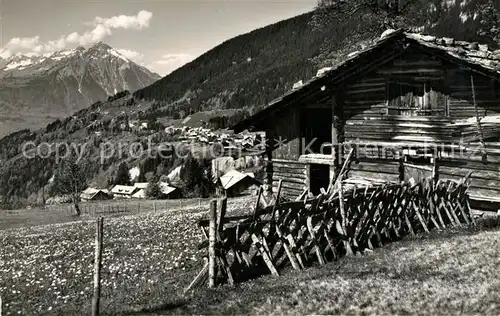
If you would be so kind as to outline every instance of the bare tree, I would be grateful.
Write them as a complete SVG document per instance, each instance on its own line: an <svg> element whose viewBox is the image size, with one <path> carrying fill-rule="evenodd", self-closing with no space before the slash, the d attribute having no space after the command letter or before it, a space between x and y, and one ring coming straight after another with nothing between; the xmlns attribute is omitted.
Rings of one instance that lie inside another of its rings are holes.
<svg viewBox="0 0 500 316"><path fill-rule="evenodd" d="M82 215L79 207L80 197L83 190L85 190L88 184L88 180L91 174L90 165L87 160L80 160L79 162L75 155L71 155L65 159L62 160L55 172L53 185L56 193L62 195L70 196L75 208L77 216Z"/></svg>

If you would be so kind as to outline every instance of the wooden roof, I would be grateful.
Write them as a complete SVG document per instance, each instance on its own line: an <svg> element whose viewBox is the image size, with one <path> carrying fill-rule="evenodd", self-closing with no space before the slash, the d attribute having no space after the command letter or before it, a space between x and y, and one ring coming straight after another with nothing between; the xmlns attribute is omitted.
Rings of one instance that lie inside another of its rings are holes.
<svg viewBox="0 0 500 316"><path fill-rule="evenodd" d="M249 129L257 129L264 120L279 111L289 106L309 102L316 102L330 98L334 92L336 85L346 80L353 78L393 59L404 53L409 47L416 48L462 66L472 71L477 72L500 81L500 50L490 51L487 45L483 45L461 41L456 41L450 38L437 38L433 36L405 32L401 30L395 30L391 32L384 32L380 39L363 50L350 53L345 60L307 81L301 86L286 93L268 104L266 108L232 127L236 133Z"/></svg>

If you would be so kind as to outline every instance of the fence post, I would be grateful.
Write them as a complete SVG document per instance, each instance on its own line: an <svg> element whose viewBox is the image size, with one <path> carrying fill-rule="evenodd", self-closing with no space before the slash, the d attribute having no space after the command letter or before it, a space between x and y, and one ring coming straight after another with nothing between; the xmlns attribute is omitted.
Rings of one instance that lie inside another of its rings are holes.
<svg viewBox="0 0 500 316"><path fill-rule="evenodd" d="M439 164L438 157L439 159L439 154L437 150L434 150L433 159L432 177L434 184L438 184L437 183L439 180Z"/></svg>
<svg viewBox="0 0 500 316"><path fill-rule="evenodd" d="M210 209L209 235L209 248L208 252L209 258L209 287L211 288L215 287L216 265L215 249L216 237L216 232L217 220L216 216L217 204L217 200L211 200Z"/></svg>
<svg viewBox="0 0 500 316"><path fill-rule="evenodd" d="M405 151L401 150L399 152L400 157L399 158L399 164L398 168L399 176L399 181L400 183L405 181L405 175L404 158L404 152Z"/></svg>
<svg viewBox="0 0 500 316"><path fill-rule="evenodd" d="M156 201L157 200L153 201L154 207L154 212L156 212Z"/></svg>
<svg viewBox="0 0 500 316"><path fill-rule="evenodd" d="M94 291L92 303L92 316L96 316L99 315L100 291L100 275L102 263L102 255L103 233L103 217L99 217L96 222L96 229L95 250L94 273Z"/></svg>
<svg viewBox="0 0 500 316"><path fill-rule="evenodd" d="M137 207L138 213L140 213L140 203L139 201Z"/></svg>

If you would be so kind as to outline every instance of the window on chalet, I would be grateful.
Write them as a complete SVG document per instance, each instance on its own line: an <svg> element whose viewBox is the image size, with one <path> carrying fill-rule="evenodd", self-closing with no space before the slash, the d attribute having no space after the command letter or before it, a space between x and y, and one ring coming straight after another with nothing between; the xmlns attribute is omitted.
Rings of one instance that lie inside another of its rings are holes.
<svg viewBox="0 0 500 316"><path fill-rule="evenodd" d="M447 96L443 91L444 84L442 80L430 81L421 81L399 80L392 79L387 81L386 91L387 93L387 115L419 116L448 116Z"/></svg>

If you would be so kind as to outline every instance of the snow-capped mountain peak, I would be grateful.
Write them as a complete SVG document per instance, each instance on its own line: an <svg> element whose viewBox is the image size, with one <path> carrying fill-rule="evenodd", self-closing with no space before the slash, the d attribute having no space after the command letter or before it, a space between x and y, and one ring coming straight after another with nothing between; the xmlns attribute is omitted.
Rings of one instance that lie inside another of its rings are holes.
<svg viewBox="0 0 500 316"><path fill-rule="evenodd" d="M3 110L10 109L9 115L13 115L12 111L19 111L20 117L24 114L63 117L69 115L98 101L106 100L110 96L124 90L135 91L151 84L162 77L136 64L105 43L99 42L88 48L80 47L58 51L50 54L44 54L16 55L6 59L0 59L0 116Z"/></svg>
<svg viewBox="0 0 500 316"><path fill-rule="evenodd" d="M85 52L85 55L89 56L92 58L96 58L111 57L111 56L122 60L123 61L127 63L131 62L130 60L121 54L110 46L102 42L97 42Z"/></svg>
<svg viewBox="0 0 500 316"><path fill-rule="evenodd" d="M9 58L5 59L0 58L0 78L2 77L2 73L14 71L24 70L29 69L36 72L36 69L40 64L49 62L56 63L70 59L84 59L89 60L94 59L108 59L111 61L117 59L125 63L131 63L132 61L110 46L102 42L96 42L93 46L86 48L82 46L72 49L67 49L51 53L37 54L39 55L33 54L15 55ZM47 69L48 65L44 65L43 69Z"/></svg>

